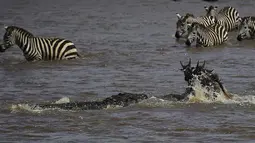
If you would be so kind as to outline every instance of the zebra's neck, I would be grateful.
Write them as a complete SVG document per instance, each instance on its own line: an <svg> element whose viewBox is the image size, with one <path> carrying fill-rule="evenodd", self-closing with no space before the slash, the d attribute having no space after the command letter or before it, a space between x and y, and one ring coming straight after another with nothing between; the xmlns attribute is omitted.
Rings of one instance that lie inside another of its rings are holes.
<svg viewBox="0 0 255 143"><path fill-rule="evenodd" d="M32 44L35 37L30 33L25 30L20 28L16 28L13 32L12 35L14 39L16 45L22 50L25 57L28 61L36 59L38 56L37 49L35 49L35 48Z"/></svg>
<svg viewBox="0 0 255 143"><path fill-rule="evenodd" d="M198 29L197 34L197 44L201 45L205 47L209 46L208 43L209 45L209 41L208 37L210 37L209 33L213 33L212 32L211 30L206 28L207 27L202 26L201 28L201 25Z"/></svg>
<svg viewBox="0 0 255 143"><path fill-rule="evenodd" d="M22 37L17 35L16 37L15 35L15 44L20 48L22 49L20 50L23 50L25 46L26 47L28 45L29 41L30 38L28 37Z"/></svg>
<svg viewBox="0 0 255 143"><path fill-rule="evenodd" d="M14 39L16 45L17 45L22 49L28 44L29 38L30 40L33 36L34 38L33 34L32 34L24 29L22 28L12 26L14 27L11 27L15 29L12 31L12 36Z"/></svg>

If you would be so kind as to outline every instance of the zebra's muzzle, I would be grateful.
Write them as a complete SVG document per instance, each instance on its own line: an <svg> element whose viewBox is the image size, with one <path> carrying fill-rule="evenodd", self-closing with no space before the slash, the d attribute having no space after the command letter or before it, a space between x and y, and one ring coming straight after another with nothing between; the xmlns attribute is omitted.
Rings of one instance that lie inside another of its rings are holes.
<svg viewBox="0 0 255 143"><path fill-rule="evenodd" d="M0 52L5 52L6 48L3 47L3 43L1 46L0 44Z"/></svg>
<svg viewBox="0 0 255 143"><path fill-rule="evenodd" d="M175 36L177 39L181 38L181 35L179 31L176 31Z"/></svg>
<svg viewBox="0 0 255 143"><path fill-rule="evenodd" d="M242 41L243 39L241 35L238 35L237 38L238 41Z"/></svg>
<svg viewBox="0 0 255 143"><path fill-rule="evenodd" d="M191 44L190 40L186 40L185 44L188 46L191 46Z"/></svg>

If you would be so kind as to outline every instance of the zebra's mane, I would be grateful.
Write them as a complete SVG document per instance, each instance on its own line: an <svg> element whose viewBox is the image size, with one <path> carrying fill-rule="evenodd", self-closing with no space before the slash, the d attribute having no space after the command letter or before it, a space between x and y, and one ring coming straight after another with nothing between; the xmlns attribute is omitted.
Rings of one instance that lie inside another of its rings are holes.
<svg viewBox="0 0 255 143"><path fill-rule="evenodd" d="M191 26L192 28L196 27L204 31L205 30L208 28L203 25L199 23L195 22L194 23L193 22Z"/></svg>
<svg viewBox="0 0 255 143"><path fill-rule="evenodd" d="M34 35L28 31L22 28L15 26L8 26L6 30L6 31L11 30L11 31L16 30L21 32L26 33L26 35L30 37L34 37Z"/></svg>
<svg viewBox="0 0 255 143"><path fill-rule="evenodd" d="M199 23L193 23L191 27L192 29L196 27L197 27L197 33L199 37L206 37L206 35L209 35L207 34L213 32L214 34L214 28L215 30L214 26L215 28L216 24L213 24L209 26L205 26Z"/></svg>
<svg viewBox="0 0 255 143"><path fill-rule="evenodd" d="M182 21L184 21L184 22L191 18L195 18L195 16L194 15L190 13L185 13L187 14L183 17Z"/></svg>
<svg viewBox="0 0 255 143"><path fill-rule="evenodd" d="M234 9L236 9L230 6L227 6L223 8L218 12L217 16L218 15L224 15L228 14L229 9L232 9L230 8Z"/></svg>

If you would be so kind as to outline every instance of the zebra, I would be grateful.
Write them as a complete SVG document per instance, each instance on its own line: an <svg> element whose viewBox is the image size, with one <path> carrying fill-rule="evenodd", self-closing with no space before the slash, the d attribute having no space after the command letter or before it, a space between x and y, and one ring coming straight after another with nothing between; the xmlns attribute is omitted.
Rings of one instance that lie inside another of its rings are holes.
<svg viewBox="0 0 255 143"><path fill-rule="evenodd" d="M217 11L218 7L216 6L210 6L208 7L206 6L204 7L206 11L206 16L213 16L216 20L217 23L221 25L225 26L226 30L228 31L232 31L237 29L239 24L240 24L241 20L241 18L238 11L234 8L230 6L229 6L222 8L218 13Z"/></svg>
<svg viewBox="0 0 255 143"><path fill-rule="evenodd" d="M190 46L196 39L196 46L208 47L211 46L219 45L228 40L228 33L226 29L222 26L218 24L215 24L208 26L207 27L198 23L193 23L189 29L188 30L188 36L185 43L186 43L187 46Z"/></svg>
<svg viewBox="0 0 255 143"><path fill-rule="evenodd" d="M49 60L57 60L70 59L74 59L79 57L79 55L75 46L71 41L59 38L48 38L36 37L31 33L24 29L16 26L6 26L5 29L5 33L3 37L3 44L1 45L0 52L4 52L7 49L15 45L17 45L23 52L24 58L28 61Z"/></svg>
<svg viewBox="0 0 255 143"><path fill-rule="evenodd" d="M176 31L175 36L177 39L182 38L186 38L187 36L188 27L193 23L195 23L193 22L199 23L205 26L208 26L215 23L215 21L214 17L210 16L206 16L196 17L192 14L188 13L187 12L185 16L182 16L178 13L176 13L178 20L176 23Z"/></svg>
<svg viewBox="0 0 255 143"><path fill-rule="evenodd" d="M242 20L242 21L239 27L239 32L237 38L238 41L242 41L244 39L254 39L255 33L255 17L251 16L247 17L243 17Z"/></svg>

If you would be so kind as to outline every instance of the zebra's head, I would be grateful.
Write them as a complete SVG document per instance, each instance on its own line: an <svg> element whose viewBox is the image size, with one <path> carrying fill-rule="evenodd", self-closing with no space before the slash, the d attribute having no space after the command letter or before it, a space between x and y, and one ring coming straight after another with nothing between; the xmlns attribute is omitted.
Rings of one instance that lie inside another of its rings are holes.
<svg viewBox="0 0 255 143"><path fill-rule="evenodd" d="M215 6L208 6L210 7L205 6L204 7L206 11L206 16L216 16L217 12L217 8L219 7Z"/></svg>
<svg viewBox="0 0 255 143"><path fill-rule="evenodd" d="M193 15L189 13L188 13L184 16L182 16L178 13L176 13L178 20L176 24L176 30L175 37L178 39L182 37L186 37L187 36L187 32L188 28L190 25L189 21L188 23L188 18L193 17L195 16Z"/></svg>
<svg viewBox="0 0 255 143"><path fill-rule="evenodd" d="M5 29L5 33L3 37L3 44L1 46L0 52L4 52L7 49L13 46L13 45L18 44L18 46L22 46L20 45L24 44L25 40L27 40L27 38L32 37L33 37L33 34L32 34L24 29L22 28L21 28L14 26L6 26L4 27Z"/></svg>
<svg viewBox="0 0 255 143"><path fill-rule="evenodd" d="M198 34L198 30L199 24L195 23L191 23L193 24L188 28L188 35L185 43L187 46L191 46L192 43L197 40Z"/></svg>
<svg viewBox="0 0 255 143"><path fill-rule="evenodd" d="M239 32L237 38L238 41L242 41L244 39L250 39L254 38L254 31L255 33L254 25L255 17L245 17L241 19L243 20L242 21L239 27Z"/></svg>
<svg viewBox="0 0 255 143"><path fill-rule="evenodd" d="M12 34L14 30L13 26L7 26L3 27L5 28L5 33L3 37L3 44L1 45L0 52L3 52L7 49L11 47L15 44L15 39L11 37L13 37Z"/></svg>

